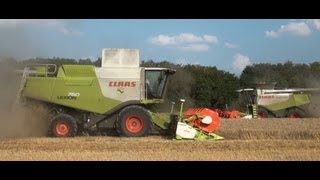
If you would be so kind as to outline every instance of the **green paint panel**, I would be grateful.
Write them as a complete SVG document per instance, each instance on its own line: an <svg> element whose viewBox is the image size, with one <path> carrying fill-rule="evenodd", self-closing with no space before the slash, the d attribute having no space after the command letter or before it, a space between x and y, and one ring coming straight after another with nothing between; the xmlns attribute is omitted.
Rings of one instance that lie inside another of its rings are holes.
<svg viewBox="0 0 320 180"><path fill-rule="evenodd" d="M47 71L46 67L40 66L38 67L33 67L36 69L37 75L38 76L45 76L47 72Z"/></svg>
<svg viewBox="0 0 320 180"><path fill-rule="evenodd" d="M214 133L207 133L203 131L199 130L201 129L195 129L197 130L197 134L195 138L194 139L198 141L213 140L222 140L225 138Z"/></svg>
<svg viewBox="0 0 320 180"><path fill-rule="evenodd" d="M84 80L84 83L81 83L78 79L78 85L67 85L66 82L67 80L62 78L58 78L55 83L55 87L53 91L52 98L51 102L74 108L84 110L101 114L111 109L122 102L104 97L102 93L97 79L92 80L91 84L86 86L84 85L87 80ZM71 96L71 98L65 98L65 96Z"/></svg>
<svg viewBox="0 0 320 180"><path fill-rule="evenodd" d="M83 78L85 77L79 78L71 78L67 77L69 78L65 78L65 84L69 86L91 86L93 82L94 79L97 79L95 78Z"/></svg>
<svg viewBox="0 0 320 180"><path fill-rule="evenodd" d="M171 122L170 115L169 113L157 113L149 112L152 118L153 123L157 125L159 127L165 130L168 129L170 122Z"/></svg>
<svg viewBox="0 0 320 180"><path fill-rule="evenodd" d="M293 96L295 103L296 106L299 106L304 105L310 103L311 103L310 99L308 94L298 94Z"/></svg>
<svg viewBox="0 0 320 180"><path fill-rule="evenodd" d="M140 103L145 104L154 104L163 103L163 99L145 99L140 101L142 102Z"/></svg>
<svg viewBox="0 0 320 180"><path fill-rule="evenodd" d="M277 103L271 105L265 106L268 109L272 111L276 111L286 109L292 107L297 107L302 105L309 104L311 102L308 94L293 94L295 95L290 96L288 100L283 102Z"/></svg>
<svg viewBox="0 0 320 180"><path fill-rule="evenodd" d="M95 70L94 66L90 65L64 65L60 68L64 71L65 76L74 77L94 77L96 78ZM60 71L60 69L58 70Z"/></svg>
<svg viewBox="0 0 320 180"><path fill-rule="evenodd" d="M120 104L120 101L104 97L101 90L98 80L95 75L94 68L93 66L74 65L65 65L59 68L58 77L28 77L27 81L26 86L23 92L23 96L45 101L78 109L101 114L107 111Z"/></svg>
<svg viewBox="0 0 320 180"><path fill-rule="evenodd" d="M34 98L40 100L47 101L51 101L51 95L53 91L54 87L55 79L57 78L49 77L45 78L41 77L29 77L27 80L26 84L26 88L24 88L23 92L23 96L28 96L26 97Z"/></svg>

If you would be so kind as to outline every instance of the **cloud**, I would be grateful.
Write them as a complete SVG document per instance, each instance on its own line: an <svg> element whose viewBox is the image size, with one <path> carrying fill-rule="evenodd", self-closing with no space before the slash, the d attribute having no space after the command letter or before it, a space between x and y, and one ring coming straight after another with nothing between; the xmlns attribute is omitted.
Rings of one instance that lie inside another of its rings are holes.
<svg viewBox="0 0 320 180"><path fill-rule="evenodd" d="M176 43L173 37L170 37L166 35L158 35L157 37L153 37L148 40L153 44L158 45L164 46L162 45L171 45L176 44Z"/></svg>
<svg viewBox="0 0 320 180"><path fill-rule="evenodd" d="M232 43L226 42L225 41L224 46L231 49L234 49L238 47L238 45Z"/></svg>
<svg viewBox="0 0 320 180"><path fill-rule="evenodd" d="M178 36L172 38L176 39L177 42L184 43L192 43L203 42L204 40L203 38L195 35L191 33L182 33Z"/></svg>
<svg viewBox="0 0 320 180"><path fill-rule="evenodd" d="M238 52L235 56L234 54L233 68L236 70L242 71L247 65L251 65L252 64L248 56L243 55L239 53Z"/></svg>
<svg viewBox="0 0 320 180"><path fill-rule="evenodd" d="M189 44L189 45L177 47L180 49L186 51L202 52L207 51L209 50L209 46L206 44Z"/></svg>
<svg viewBox="0 0 320 180"><path fill-rule="evenodd" d="M265 33L266 37L275 38L277 38L279 35L280 34L276 32L272 30L273 31L265 31Z"/></svg>
<svg viewBox="0 0 320 180"><path fill-rule="evenodd" d="M203 38L205 42L212 43L213 44L218 43L218 38L216 36L208 35L204 35Z"/></svg>
<svg viewBox="0 0 320 180"><path fill-rule="evenodd" d="M311 20L306 20L306 22L312 25L315 29L320 30L320 19L313 19Z"/></svg>
<svg viewBox="0 0 320 180"><path fill-rule="evenodd" d="M72 36L73 35L78 36L79 35L83 35L83 32L77 30L72 28L67 28L63 26L59 28L58 31L61 32L66 35L71 35Z"/></svg>
<svg viewBox="0 0 320 180"><path fill-rule="evenodd" d="M176 48L181 50L199 52L208 51L210 46L208 45L211 44L217 44L219 39L215 36L209 35L198 36L191 33L180 33L179 35L173 36L172 36L161 34L154 37L150 37L148 40L149 43L160 46L168 46Z"/></svg>
<svg viewBox="0 0 320 180"><path fill-rule="evenodd" d="M39 22L39 20L23 19L0 19L0 28L2 27L6 28L10 28L15 27L19 25L30 24L35 24Z"/></svg>
<svg viewBox="0 0 320 180"><path fill-rule="evenodd" d="M266 37L273 38L277 38L286 34L288 34L298 36L307 36L311 34L311 31L308 25L304 22L290 22L289 24L285 25L281 25L281 27L276 31L273 30L269 31L265 31L265 33Z"/></svg>
<svg viewBox="0 0 320 180"><path fill-rule="evenodd" d="M76 36L81 35L84 33L77 30L68 26L67 22L64 20L63 20L47 19L49 20L41 19L0 19L0 28L16 28L20 26L31 25L43 26L45 27L52 28L59 32L69 36Z"/></svg>

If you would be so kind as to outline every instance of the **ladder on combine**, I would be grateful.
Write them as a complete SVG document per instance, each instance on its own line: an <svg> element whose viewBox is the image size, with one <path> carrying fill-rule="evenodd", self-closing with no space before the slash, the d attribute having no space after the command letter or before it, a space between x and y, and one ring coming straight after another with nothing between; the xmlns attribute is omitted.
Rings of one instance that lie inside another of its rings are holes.
<svg viewBox="0 0 320 180"><path fill-rule="evenodd" d="M29 74L29 67L25 67L23 71L22 78L20 84L19 90L15 101L14 106L15 107L19 104L21 103L21 96L26 83L27 78Z"/></svg>

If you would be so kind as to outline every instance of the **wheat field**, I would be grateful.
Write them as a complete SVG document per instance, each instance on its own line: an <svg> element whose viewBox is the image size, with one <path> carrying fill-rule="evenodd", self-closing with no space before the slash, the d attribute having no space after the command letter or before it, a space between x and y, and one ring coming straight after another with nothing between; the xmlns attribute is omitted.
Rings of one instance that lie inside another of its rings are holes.
<svg viewBox="0 0 320 180"><path fill-rule="evenodd" d="M28 161L59 160L85 161L89 160L102 161L239 161L254 161L258 160L269 161L277 160L282 161L320 161L320 119L287 119L233 120L228 120L222 119L220 128L216 133L224 137L224 140L213 141L175 140L168 136L154 135L148 137L138 138L131 138L104 136L86 136L71 138L24 137L8 138L0 138L0 160L17 160Z"/></svg>

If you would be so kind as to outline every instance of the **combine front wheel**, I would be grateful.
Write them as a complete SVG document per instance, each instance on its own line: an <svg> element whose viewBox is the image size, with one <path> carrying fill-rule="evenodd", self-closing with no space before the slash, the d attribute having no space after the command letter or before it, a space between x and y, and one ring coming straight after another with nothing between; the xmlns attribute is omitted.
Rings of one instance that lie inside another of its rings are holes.
<svg viewBox="0 0 320 180"><path fill-rule="evenodd" d="M151 124L152 126L151 118L149 114L146 109L140 106L134 105L127 107L120 111L118 118L116 122L116 129L119 134L124 136L131 137L136 137L145 136L149 134L151 130Z"/></svg>
<svg viewBox="0 0 320 180"><path fill-rule="evenodd" d="M258 113L258 118L268 118L269 116L269 114L267 110L263 108L258 108L258 112L257 115Z"/></svg>
<svg viewBox="0 0 320 180"><path fill-rule="evenodd" d="M73 137L76 135L77 131L77 126L76 121L72 116L65 114L58 114L51 119L49 126L49 136L54 137Z"/></svg>

